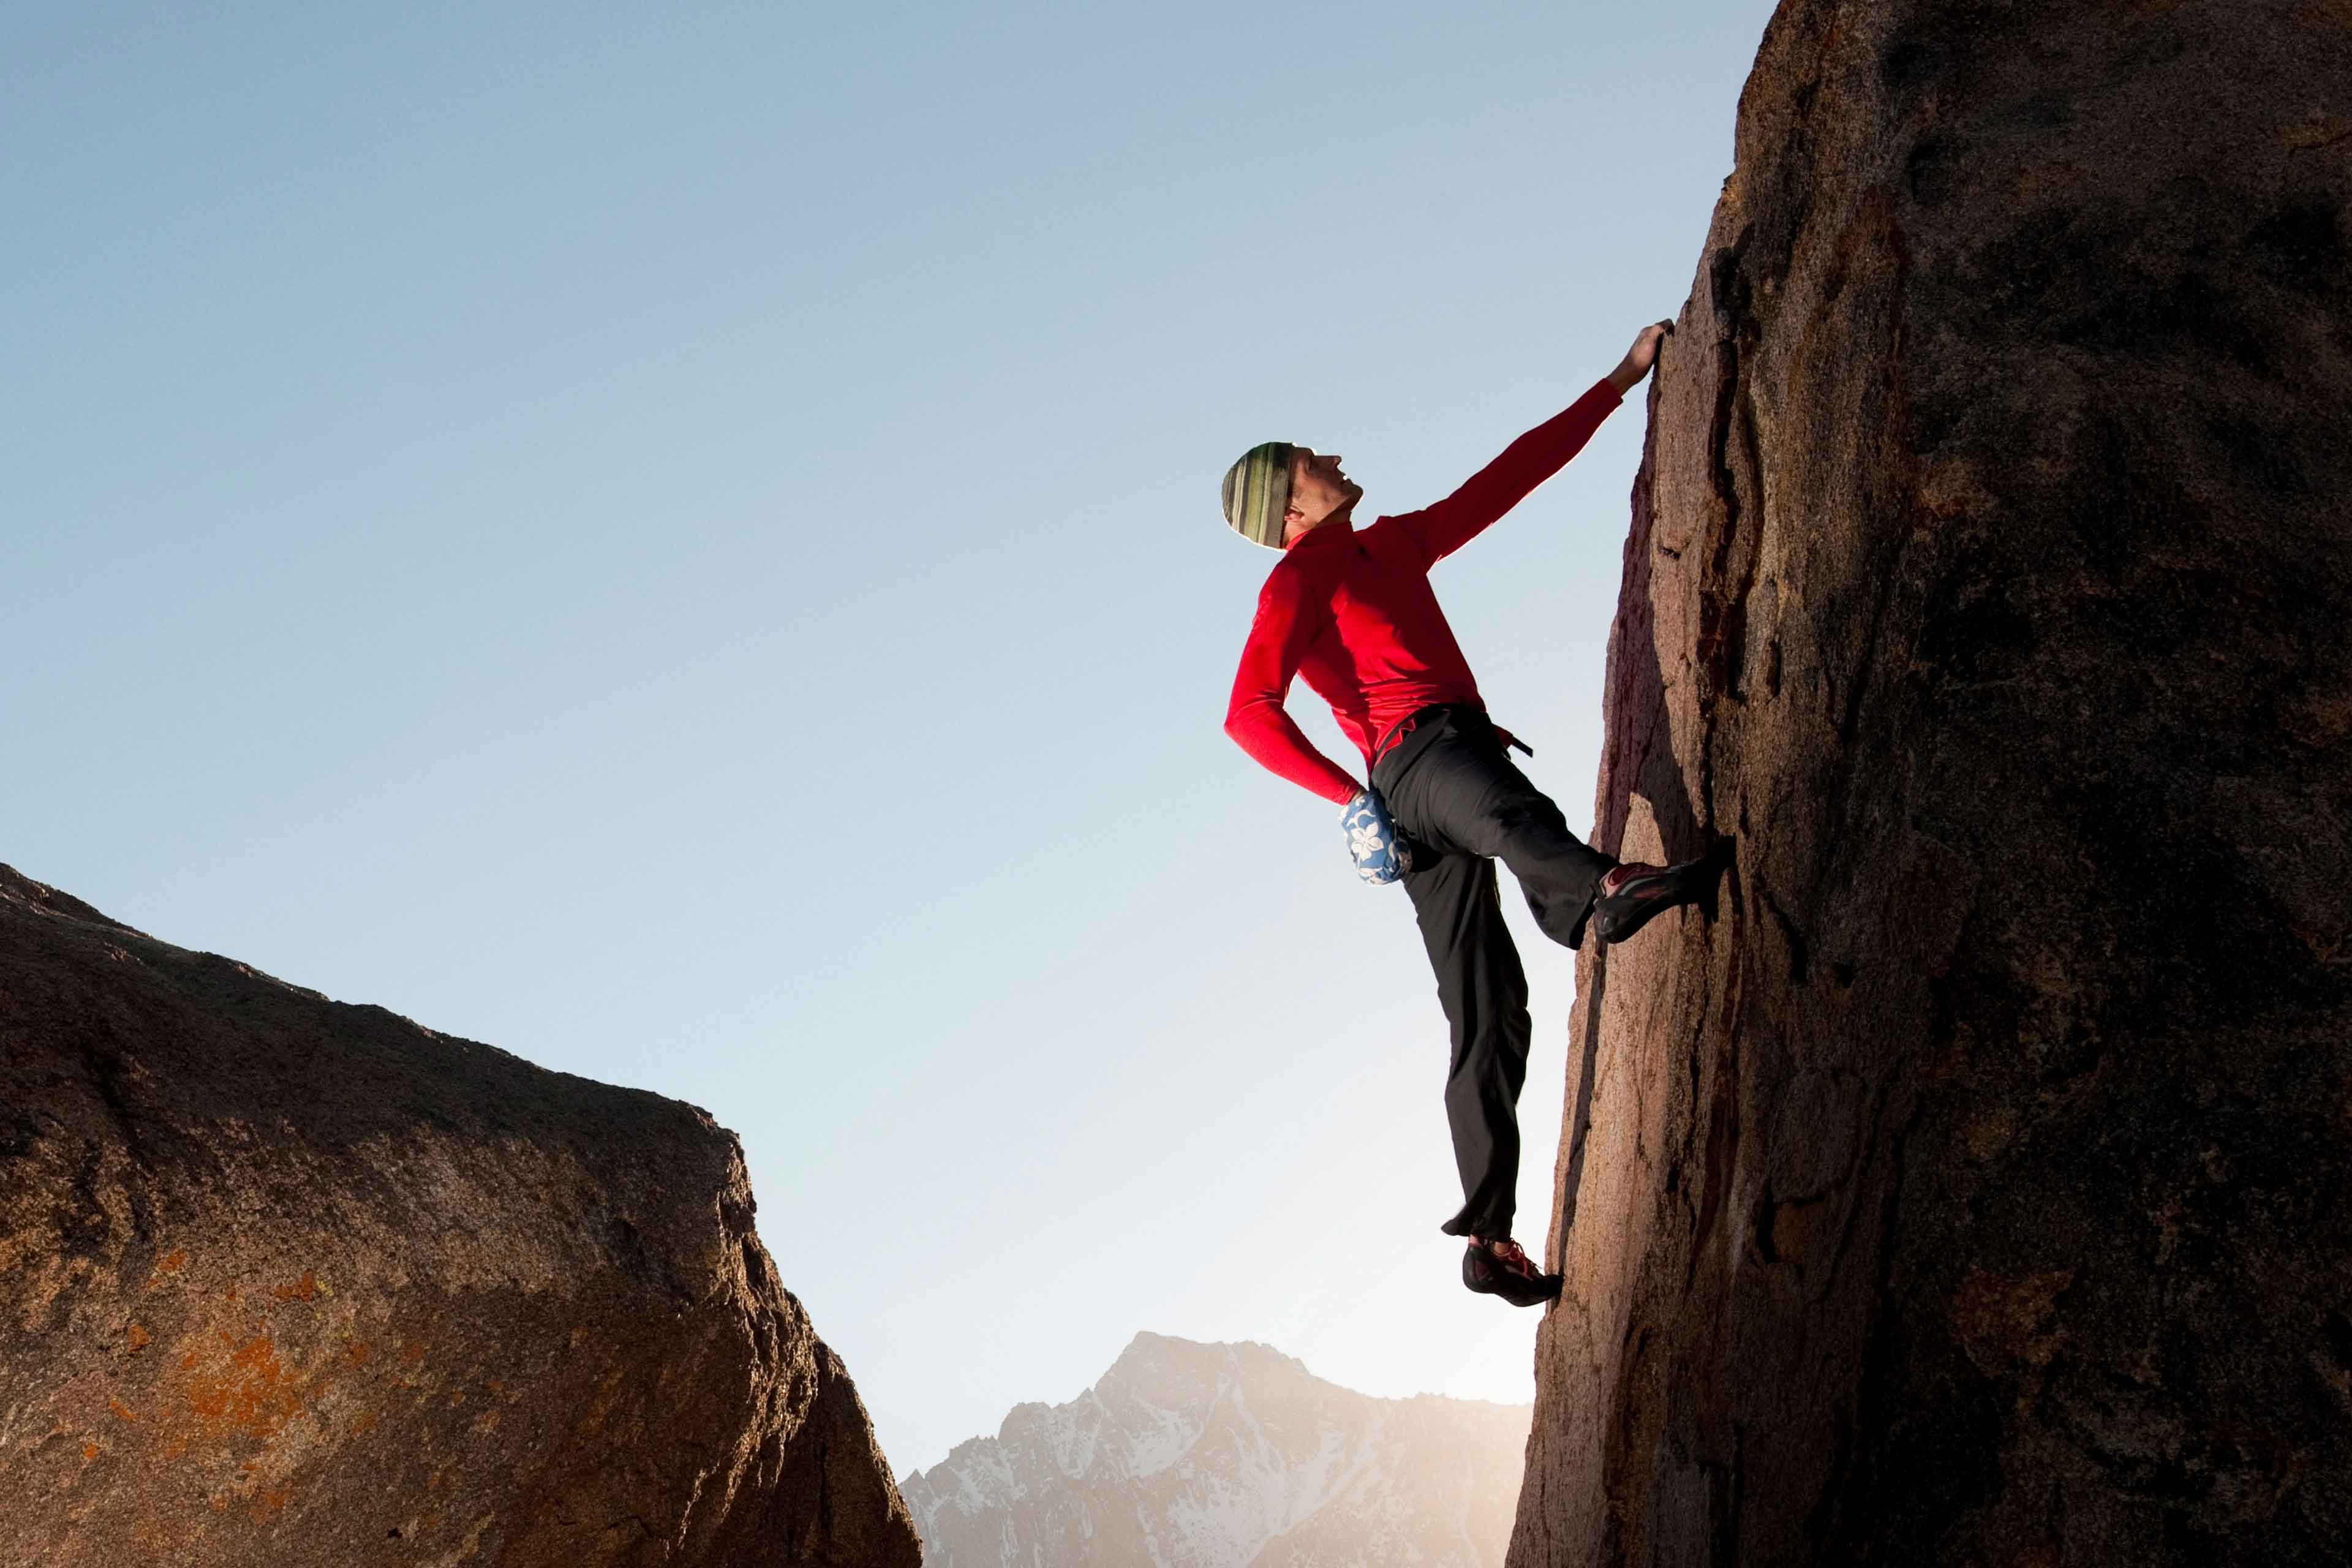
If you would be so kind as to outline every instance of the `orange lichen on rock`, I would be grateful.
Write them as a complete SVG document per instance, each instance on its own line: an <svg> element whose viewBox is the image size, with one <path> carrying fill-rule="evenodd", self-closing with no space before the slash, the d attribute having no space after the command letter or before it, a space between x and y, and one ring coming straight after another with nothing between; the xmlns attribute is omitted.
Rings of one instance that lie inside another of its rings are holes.
<svg viewBox="0 0 2352 1568"><path fill-rule="evenodd" d="M592 1436L601 1433L608 1415L617 1400L623 1373L615 1369L601 1380L594 1399L573 1428L580 1436Z"/></svg>
<svg viewBox="0 0 2352 1568"><path fill-rule="evenodd" d="M136 1422L138 1418L135 1413L128 1407L119 1399L109 1399L110 1409L117 1417L125 1422Z"/></svg>
<svg viewBox="0 0 2352 1568"><path fill-rule="evenodd" d="M150 1331L142 1324L133 1322L129 1325L126 1334L127 1350L131 1353L136 1353L143 1349L151 1341Z"/></svg>
<svg viewBox="0 0 2352 1568"><path fill-rule="evenodd" d="M268 1335L255 1337L236 1352L225 1374L199 1375L189 1380L188 1406L207 1434L215 1435L234 1430L262 1437L274 1436L302 1406L301 1390L280 1362Z"/></svg>
<svg viewBox="0 0 2352 1568"><path fill-rule="evenodd" d="M275 1288L271 1293L279 1303L296 1300L309 1301L313 1300L318 1292L318 1282L312 1270L305 1270L299 1279L291 1283Z"/></svg>

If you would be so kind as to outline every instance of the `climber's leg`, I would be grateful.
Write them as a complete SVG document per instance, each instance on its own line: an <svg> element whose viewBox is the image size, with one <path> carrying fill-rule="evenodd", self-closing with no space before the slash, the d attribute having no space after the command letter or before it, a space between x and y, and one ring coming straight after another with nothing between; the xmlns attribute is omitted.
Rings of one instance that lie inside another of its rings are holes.
<svg viewBox="0 0 2352 1568"><path fill-rule="evenodd" d="M1570 948L1578 947L1601 878L1617 863L1570 833L1558 806L1517 770L1490 722L1476 709L1455 706L1418 721L1414 731L1374 768L1375 781L1397 822L1412 838L1446 850L1499 858L1513 870L1540 929Z"/></svg>
<svg viewBox="0 0 2352 1568"><path fill-rule="evenodd" d="M1531 1033L1524 971L1499 908L1494 863L1483 858L1457 853L1420 858L1403 879L1438 983L1439 998L1449 1025L1452 1049L1444 1099L1465 1203L1442 1227L1448 1234L1504 1241L1512 1235L1520 1143L1515 1105L1524 1083Z"/></svg>

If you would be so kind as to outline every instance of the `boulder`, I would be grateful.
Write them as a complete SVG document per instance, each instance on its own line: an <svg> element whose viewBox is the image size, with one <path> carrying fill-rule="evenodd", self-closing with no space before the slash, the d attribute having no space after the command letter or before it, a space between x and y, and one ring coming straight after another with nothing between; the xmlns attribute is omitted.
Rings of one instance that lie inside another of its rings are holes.
<svg viewBox="0 0 2352 1568"><path fill-rule="evenodd" d="M696 1107L540 1068L493 1047L436 1034L378 1007L340 1005L222 957L177 950L0 867L0 1563L15 1568L308 1564L916 1564L918 1542L854 1388L760 1246L739 1143Z"/></svg>
<svg viewBox="0 0 2352 1568"><path fill-rule="evenodd" d="M1510 1561L1515 1564L2340 1563L2352 1536L2352 16L2342 5L2212 0L2047 5L1785 0L1771 20L1738 111L1735 168L1654 383L1607 674L1597 842L1627 859L1731 854L1713 907L1666 916L1624 946L1580 954L1549 1256L1568 1287L1538 1331L1537 1411Z"/></svg>

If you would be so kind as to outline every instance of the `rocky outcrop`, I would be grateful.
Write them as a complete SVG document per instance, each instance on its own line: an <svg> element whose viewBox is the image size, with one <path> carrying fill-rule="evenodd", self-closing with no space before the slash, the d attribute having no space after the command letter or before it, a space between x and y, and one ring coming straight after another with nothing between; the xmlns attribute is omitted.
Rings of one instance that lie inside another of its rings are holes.
<svg viewBox="0 0 2352 1568"><path fill-rule="evenodd" d="M1095 1387L1066 1405L1019 1405L995 1436L961 1443L940 1466L908 1476L901 1487L923 1537L929 1568L1490 1568L1502 1561L1529 1417L1528 1408L1423 1396L1402 1400L1373 1398L1315 1378L1297 1362L1259 1343L1208 1344L1140 1333Z"/></svg>
<svg viewBox="0 0 2352 1568"><path fill-rule="evenodd" d="M304 1564L915 1564L918 1543L853 1387L761 1247L738 1143L697 1108L535 1068L498 1049L436 1034L377 1007L341 1005L226 959L173 949L0 867L0 1563L14 1568Z"/></svg>
<svg viewBox="0 0 2352 1568"><path fill-rule="evenodd" d="M1599 841L1627 858L1685 858L1720 840L1737 852L1712 912L1671 916L1622 948L1580 955L1551 1258L1570 1285L1539 1332L1538 1410L1510 1561L1517 1564L2339 1563L2352 1533L2352 11L2263 0L2040 5L1785 0L1741 100L1735 169L1655 384L1609 667Z"/></svg>

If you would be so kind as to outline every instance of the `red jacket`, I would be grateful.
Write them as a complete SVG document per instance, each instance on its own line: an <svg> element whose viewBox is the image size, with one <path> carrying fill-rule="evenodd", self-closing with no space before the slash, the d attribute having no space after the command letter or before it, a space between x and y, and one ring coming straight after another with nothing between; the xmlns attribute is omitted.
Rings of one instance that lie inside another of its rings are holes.
<svg viewBox="0 0 2352 1568"><path fill-rule="evenodd" d="M1363 529L1338 521L1310 530L1287 546L1264 586L1234 686L1225 731L1265 768L1344 805L1361 787L1352 776L1313 747L1282 707L1296 675L1328 702L1340 727L1370 763L1373 746L1411 713L1433 703L1465 702L1483 706L1471 673L1426 578L1431 567L1495 521L1574 457L1622 397L1604 378L1560 414L1519 438L1448 498L1419 511L1380 518Z"/></svg>

